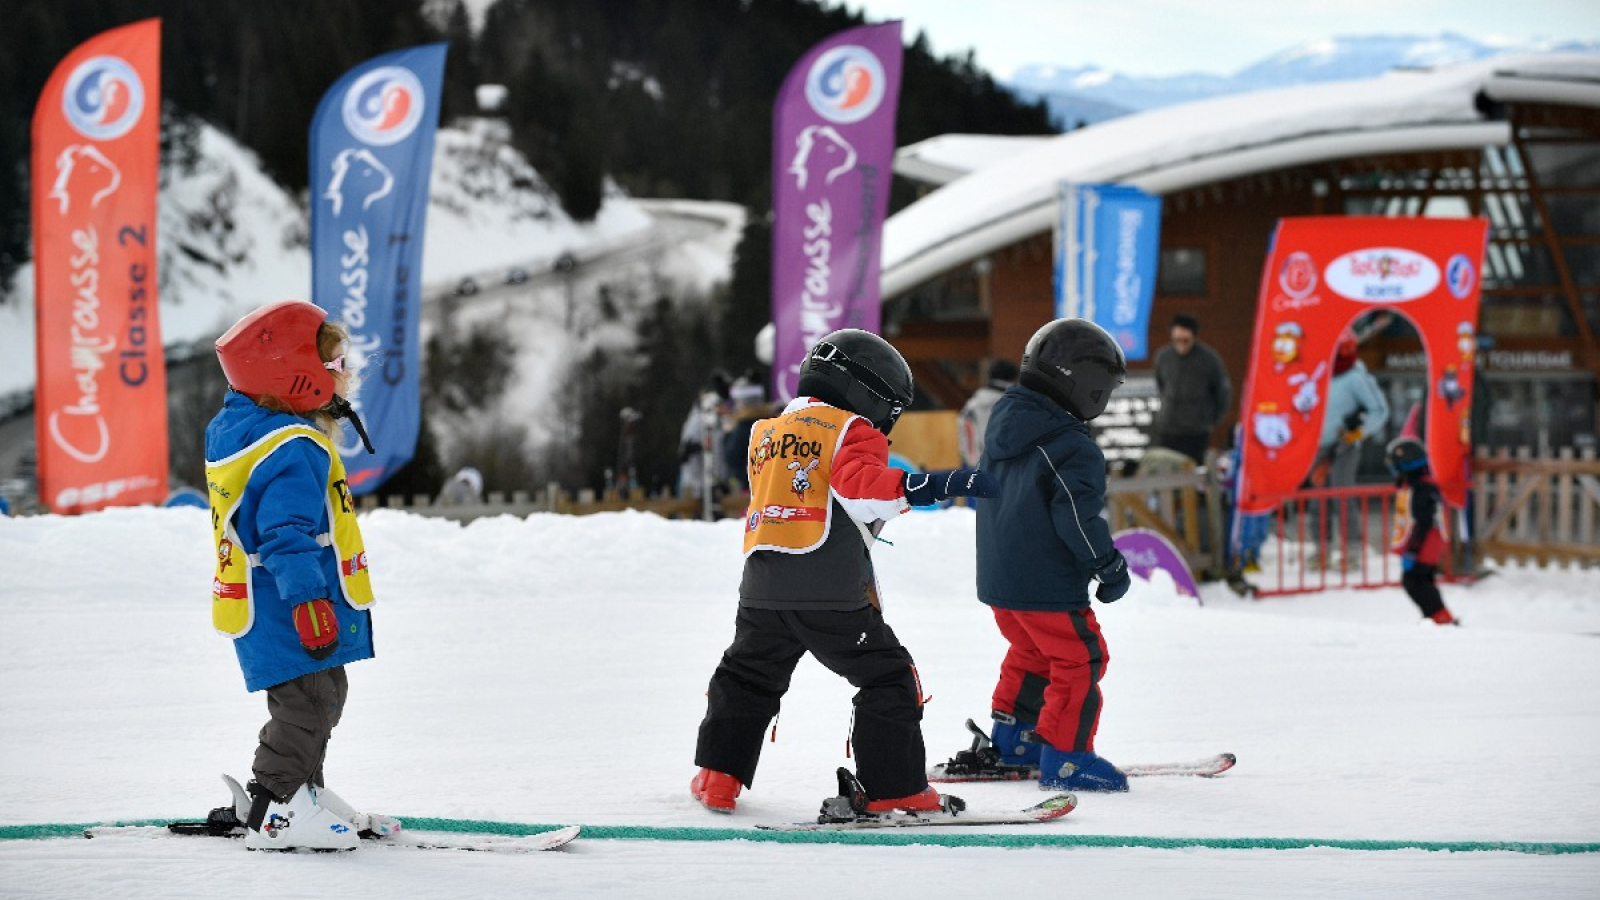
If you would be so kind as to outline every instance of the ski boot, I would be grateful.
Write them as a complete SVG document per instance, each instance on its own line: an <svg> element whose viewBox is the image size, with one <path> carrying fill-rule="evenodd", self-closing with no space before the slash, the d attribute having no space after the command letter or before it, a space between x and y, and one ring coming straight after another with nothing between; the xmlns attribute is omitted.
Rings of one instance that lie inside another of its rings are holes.
<svg viewBox="0 0 1600 900"><path fill-rule="evenodd" d="M824 799L817 821L821 824L843 823L891 816L898 812L928 816L955 816L966 810L966 804L961 798L949 795L941 795L929 786L916 794L894 799L869 800L865 790L855 775L848 768L840 767L836 772L839 788L838 796Z"/></svg>
<svg viewBox="0 0 1600 900"><path fill-rule="evenodd" d="M318 804L315 791L310 784L304 784L286 801L280 801L267 789L252 780L249 787L252 802L246 822L245 845L248 850L290 850L302 848L323 851L354 850L359 844L356 828Z"/></svg>
<svg viewBox="0 0 1600 900"><path fill-rule="evenodd" d="M338 795L325 787L314 788L317 803L329 812L350 823L357 831L359 837L365 839L385 838L398 834L403 828L401 821L386 815L358 812Z"/></svg>
<svg viewBox="0 0 1600 900"><path fill-rule="evenodd" d="M742 788L741 782L733 776L708 768L701 768L691 782L690 788L692 796L710 811L729 815L736 810L737 803L736 799Z"/></svg>
<svg viewBox="0 0 1600 900"><path fill-rule="evenodd" d="M1028 780L1038 777L1040 753L1043 745L1038 742L1031 723L1021 723L1008 714L995 712L992 736L986 733L971 719L966 720L965 726L974 736L969 750L960 751L946 763L931 767L928 780L938 782Z"/></svg>
<svg viewBox="0 0 1600 900"><path fill-rule="evenodd" d="M1043 745L1040 766L1040 789L1054 791L1109 792L1124 792L1129 790L1127 776L1107 760L1092 751L1076 752L1061 751L1052 745Z"/></svg>

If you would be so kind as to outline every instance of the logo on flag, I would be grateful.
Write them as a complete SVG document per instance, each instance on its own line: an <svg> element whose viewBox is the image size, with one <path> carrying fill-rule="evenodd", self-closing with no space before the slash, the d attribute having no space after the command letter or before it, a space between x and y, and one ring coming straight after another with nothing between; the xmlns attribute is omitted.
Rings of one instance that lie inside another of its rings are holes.
<svg viewBox="0 0 1600 900"><path fill-rule="evenodd" d="M346 92L342 108L343 120L350 133L361 141L374 146L387 146L405 140L420 123L425 106L423 89L420 81L407 67L385 66L373 70L359 77Z"/></svg>
<svg viewBox="0 0 1600 900"><path fill-rule="evenodd" d="M805 85L805 96L813 110L824 118L837 123L853 123L867 118L877 109L885 95L887 80L882 64L874 53L860 45L840 45L821 54L809 69Z"/></svg>
<svg viewBox="0 0 1600 900"><path fill-rule="evenodd" d="M144 105L144 90L142 82L135 70L124 60L115 56L95 56L78 65L69 76L62 97L62 107L67 120L80 135L93 140L113 140L126 134L140 118Z"/></svg>

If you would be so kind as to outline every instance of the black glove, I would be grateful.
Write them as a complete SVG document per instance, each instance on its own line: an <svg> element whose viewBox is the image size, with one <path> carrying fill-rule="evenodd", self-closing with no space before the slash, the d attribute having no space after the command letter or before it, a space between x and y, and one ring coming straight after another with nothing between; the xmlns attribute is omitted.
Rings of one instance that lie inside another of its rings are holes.
<svg viewBox="0 0 1600 900"><path fill-rule="evenodd" d="M908 473L905 478L905 497L913 506L926 506L935 504L951 497L965 496L985 498L995 496L999 490L999 483L993 476L974 468L963 468L925 473Z"/></svg>
<svg viewBox="0 0 1600 900"><path fill-rule="evenodd" d="M1342 423L1343 430L1347 432L1354 432L1360 430L1362 425L1364 416L1362 410L1354 410L1345 416Z"/></svg>
<svg viewBox="0 0 1600 900"><path fill-rule="evenodd" d="M1095 593L1096 599L1106 603L1114 602L1126 594L1131 585L1131 578L1124 558L1120 551L1113 549L1111 553L1095 562L1093 574L1100 583Z"/></svg>

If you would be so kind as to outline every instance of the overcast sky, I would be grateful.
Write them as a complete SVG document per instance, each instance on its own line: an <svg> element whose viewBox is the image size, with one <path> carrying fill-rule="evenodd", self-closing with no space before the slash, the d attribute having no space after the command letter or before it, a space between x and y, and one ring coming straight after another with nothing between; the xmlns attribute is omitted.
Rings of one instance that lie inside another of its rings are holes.
<svg viewBox="0 0 1600 900"><path fill-rule="evenodd" d="M864 11L870 22L901 18L908 43L919 29L926 32L936 55L947 56L975 49L977 62L999 80L1008 80L1019 65L1041 63L1075 67L1094 64L1132 75L1166 75L1194 72L1228 75L1273 54L1311 40L1340 36L1456 33L1483 42L1494 38L1600 40L1600 0L1208 0L846 0L829 4Z"/></svg>

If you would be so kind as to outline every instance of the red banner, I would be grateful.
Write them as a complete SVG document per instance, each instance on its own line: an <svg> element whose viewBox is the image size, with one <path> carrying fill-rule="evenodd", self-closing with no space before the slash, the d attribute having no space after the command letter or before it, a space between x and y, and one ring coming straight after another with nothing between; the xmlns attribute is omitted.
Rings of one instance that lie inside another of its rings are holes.
<svg viewBox="0 0 1600 900"><path fill-rule="evenodd" d="M1427 446L1431 467L1447 503L1464 505L1471 453L1469 425L1482 265L1489 223L1481 219L1350 217L1311 217L1280 220L1263 274L1250 362L1241 408L1245 436L1240 477L1239 509L1247 513L1269 512L1303 483L1316 457L1334 353L1340 333L1363 313L1383 308L1408 319L1419 334L1427 357Z"/></svg>
<svg viewBox="0 0 1600 900"><path fill-rule="evenodd" d="M160 21L149 19L102 33L79 46L56 67L39 98L32 124L32 226L34 239L37 379L35 399L37 470L41 503L55 513L78 513L111 506L163 501L168 489L167 397L157 292L156 241L160 101L159 78Z"/></svg>

